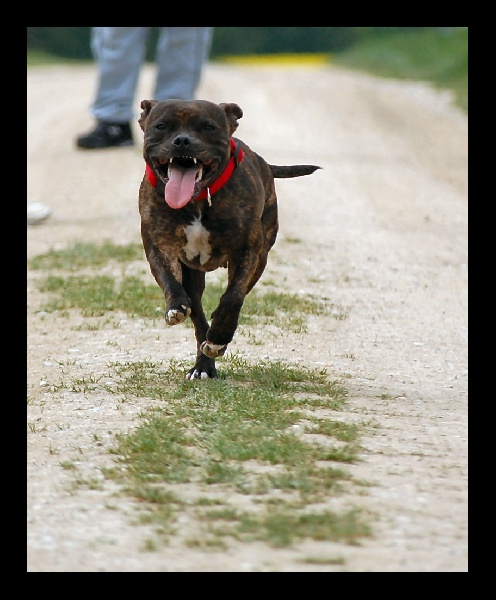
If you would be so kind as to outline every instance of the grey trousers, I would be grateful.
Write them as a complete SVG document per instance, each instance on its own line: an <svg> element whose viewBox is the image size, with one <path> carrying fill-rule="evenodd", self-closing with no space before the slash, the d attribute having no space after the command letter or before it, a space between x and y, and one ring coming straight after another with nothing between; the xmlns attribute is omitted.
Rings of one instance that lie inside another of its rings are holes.
<svg viewBox="0 0 496 600"><path fill-rule="evenodd" d="M139 112L139 104L135 106L135 96L141 67L145 58L147 40L151 27L93 27L92 31L91 46L98 69L97 91L90 111L98 120L120 123L131 121ZM213 27L160 27L156 51L156 66L155 87L149 99L163 100L171 98L193 99L201 77L203 67L209 56L213 31Z"/></svg>

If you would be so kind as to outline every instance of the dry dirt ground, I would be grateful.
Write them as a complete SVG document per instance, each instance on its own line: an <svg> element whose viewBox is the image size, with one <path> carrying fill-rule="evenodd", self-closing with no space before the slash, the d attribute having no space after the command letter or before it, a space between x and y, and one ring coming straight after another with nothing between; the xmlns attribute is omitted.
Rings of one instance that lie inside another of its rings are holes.
<svg viewBox="0 0 496 600"><path fill-rule="evenodd" d="M212 63L207 66L198 96L218 102L236 102L245 110L237 134L273 164L316 163L324 168L310 177L277 182L280 210L280 234L264 275L292 293L327 296L348 318L316 317L309 320L307 333L275 336L256 332L263 345L250 345L250 335L237 334L229 349L253 361L260 357L287 360L314 368L325 366L335 378L344 378L349 394L346 418L373 421L377 427L363 440L362 462L351 467L352 474L372 483L365 493L345 501L375 511L374 536L358 546L306 542L281 551L261 544L235 544L223 553L188 549L176 542L155 552L142 552L148 528L131 524L136 512L132 500L115 496L116 487L105 481L101 490L74 489L75 473L60 466L64 460L77 462L81 478L101 478L100 468L112 465L111 449L117 432L127 432L138 423L143 400L119 405L115 396L97 398L66 390L51 394L46 383L103 373L111 361L194 357L193 330L122 318L119 329L80 330L81 317L41 313L34 272L27 271L27 508L27 572L336 571L359 572L468 572L467 332L467 230L468 118L453 106L449 94L436 92L424 84L384 80L331 67L238 66ZM42 201L54 209L50 220L27 229L27 258L78 241L139 242L138 187L144 170L137 122L135 147L85 153L74 149L74 137L93 125L88 112L96 81L93 66L39 68L28 71L28 201ZM143 72L136 104L151 95L153 72L151 65ZM342 564L307 564L301 561L306 555L342 556Z"/></svg>

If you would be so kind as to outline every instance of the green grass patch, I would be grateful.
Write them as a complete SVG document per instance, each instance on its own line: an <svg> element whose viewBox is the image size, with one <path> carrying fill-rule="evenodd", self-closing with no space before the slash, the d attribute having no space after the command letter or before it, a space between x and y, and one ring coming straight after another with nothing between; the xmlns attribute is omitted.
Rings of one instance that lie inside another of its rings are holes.
<svg viewBox="0 0 496 600"><path fill-rule="evenodd" d="M103 476L119 484L123 493L137 499L136 523L153 525L156 538L148 541L155 550L180 534L179 519L187 516L188 522L194 522L195 536L183 538L184 545L212 551L226 551L231 540L247 542L262 541L275 548L289 547L305 539L356 544L372 534L370 515L351 507L341 512L328 510L324 505L330 498L342 496L350 487L367 485L352 478L347 466L359 461L359 439L368 423L355 424L337 423L321 415L326 409L341 410L346 404L347 390L323 369L317 370L277 361L264 361L251 364L235 354L223 357L223 369L219 380L189 381L184 378L186 362L172 361L168 366L150 361L111 363L103 376L92 380L92 388L84 393L116 395L123 404L137 398L155 402L140 414L138 424L131 433L117 434L111 451L115 467L102 469ZM60 392L64 386L72 391L79 387L69 379L55 388ZM110 388L104 384L109 377L115 384ZM63 467L72 468L73 462Z"/></svg>
<svg viewBox="0 0 496 600"><path fill-rule="evenodd" d="M50 251L32 258L28 264L29 268L50 273L37 280L38 290L49 295L42 308L45 312L64 311L78 308L84 317L100 317L110 312L123 311L129 316L155 319L164 315L165 303L162 292L157 284L144 283L143 279L135 276L116 277L107 275L81 274L80 270L114 263L118 265L140 261L147 268L141 244L116 245L106 240L103 244L77 243L65 249ZM286 293L267 290L263 293L255 289L246 298L240 317L240 324L268 323L295 332L306 331L306 316L330 314L332 307L327 299ZM203 303L207 319L214 310L225 288L225 283L208 282L203 297ZM78 271L78 275L67 275L66 272L73 273ZM193 326L188 318L186 325Z"/></svg>
<svg viewBox="0 0 496 600"><path fill-rule="evenodd" d="M136 243L124 245L118 245L108 240L100 244L81 242L77 242L66 248L57 250L53 249L45 253L36 256L28 261L29 268L33 270L53 270L76 271L89 267L96 267L104 265L112 261L119 263L126 263L134 261L141 261L145 259L143 247L141 243Z"/></svg>
<svg viewBox="0 0 496 600"><path fill-rule="evenodd" d="M350 48L333 56L333 63L349 68L357 69L388 78L421 80L429 82L441 89L450 89L454 93L456 104L464 110L468 112L468 28L455 28L442 34L432 30L401 33L378 37L368 37L358 42Z"/></svg>
<svg viewBox="0 0 496 600"><path fill-rule="evenodd" d="M116 435L116 446L112 449L117 467L106 473L108 477L120 482L129 494L143 502L147 521L170 531L178 515L193 506L200 532L197 539L188 541L188 545L217 547L212 540L222 538L264 541L276 547L286 546L306 537L318 540L340 540L351 544L371 533L366 517L351 510L342 514L323 511L315 506L332 496L342 494L346 485L358 485L344 467L359 460L359 438L366 425L327 424L326 418L313 416L314 410L343 409L348 392L339 382L331 380L325 370L315 370L275 361L252 364L236 355L227 355L223 360L222 376L217 380L199 382L185 380L186 363L174 360L168 367L152 362L112 363L108 375L115 383L110 393L121 395L124 400L137 397L160 401L161 405L146 409L133 433ZM259 498L250 511L239 511L226 500L206 501L204 491L209 489L212 493ZM195 499L181 500L181 485L195 483L202 494ZM319 433L319 441L309 434ZM167 493L168 486L174 493ZM275 507L284 508L280 513Z"/></svg>
<svg viewBox="0 0 496 600"><path fill-rule="evenodd" d="M324 369L311 369L278 361L258 361L253 365L237 355L229 354L223 358L218 380L190 381L184 377L190 365L173 359L168 365L147 361L116 362L107 365L108 372L68 375L72 363L63 369L64 380L46 387L54 394L66 391L99 397L117 396L118 406L142 398L147 407L139 416L139 423L130 434L117 434L111 451L115 466L101 470L105 478L119 484L123 493L137 499L137 523L153 524L156 539L147 539L143 550L153 551L180 534L179 517L188 516L198 534L182 539L184 545L211 551L226 551L230 540L262 541L275 547L286 547L306 538L354 543L370 533L369 516L351 509L340 513L321 508L330 497L343 494L348 487L365 485L355 480L345 468L359 460L361 426L329 421L322 412L342 410L348 391ZM41 292L47 295L46 312L80 310L83 317L104 316L119 310L132 316L157 317L157 308L164 304L158 284L145 284L140 278L123 275L124 268L115 269L116 277L94 273L90 270L143 260L140 245L119 246L106 242L100 245L80 244L32 258L28 266L44 272L36 280ZM288 327L311 314L324 315L329 311L325 301L267 289L264 294L253 290L243 307L245 323L265 322ZM207 313L214 309L225 286L215 282L207 286L204 297ZM83 480L75 473L74 490L102 485L99 479ZM73 469L73 462L60 464L66 470ZM243 499L239 506L232 498Z"/></svg>
<svg viewBox="0 0 496 600"><path fill-rule="evenodd" d="M62 311L70 309L79 309L84 317L102 316L109 312L122 311L132 317L156 318L164 312L163 306L164 302L162 293L157 285L143 283L141 279L131 276L126 276L118 283L113 277L102 275L70 276L66 277L50 275L37 282L40 292L50 293L50 298L43 304L42 309L47 312Z"/></svg>

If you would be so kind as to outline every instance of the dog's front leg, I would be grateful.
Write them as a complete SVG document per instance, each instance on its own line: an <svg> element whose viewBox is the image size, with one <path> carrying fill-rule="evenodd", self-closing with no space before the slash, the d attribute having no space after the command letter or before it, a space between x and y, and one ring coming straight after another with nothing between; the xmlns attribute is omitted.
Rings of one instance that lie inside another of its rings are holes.
<svg viewBox="0 0 496 600"><path fill-rule="evenodd" d="M158 247L152 243L145 231L142 236L145 253L150 266L151 272L164 294L166 303L165 316L166 323L171 326L182 322L191 314L191 305L190 300L182 284L182 273L181 266L177 258L172 258L173 254L169 252L165 253Z"/></svg>

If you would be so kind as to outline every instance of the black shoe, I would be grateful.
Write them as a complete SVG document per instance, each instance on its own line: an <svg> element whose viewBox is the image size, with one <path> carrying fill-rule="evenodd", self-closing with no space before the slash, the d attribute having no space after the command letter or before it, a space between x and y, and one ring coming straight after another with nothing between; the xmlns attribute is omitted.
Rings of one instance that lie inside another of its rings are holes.
<svg viewBox="0 0 496 600"><path fill-rule="evenodd" d="M79 148L92 149L130 146L134 144L131 128L129 123L110 123L99 121L96 127L90 132L78 137L76 143Z"/></svg>

